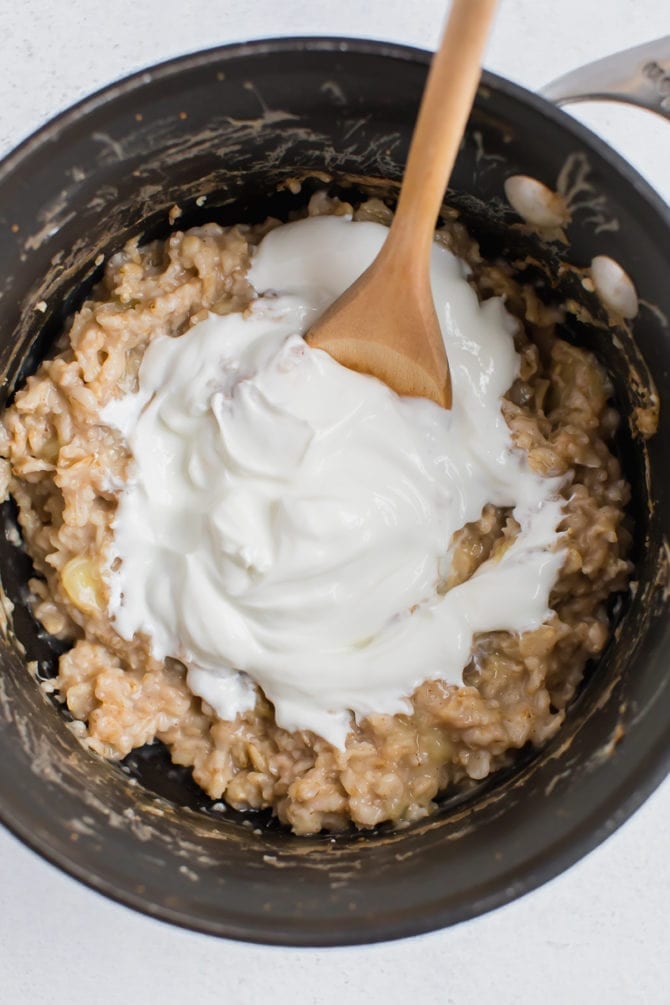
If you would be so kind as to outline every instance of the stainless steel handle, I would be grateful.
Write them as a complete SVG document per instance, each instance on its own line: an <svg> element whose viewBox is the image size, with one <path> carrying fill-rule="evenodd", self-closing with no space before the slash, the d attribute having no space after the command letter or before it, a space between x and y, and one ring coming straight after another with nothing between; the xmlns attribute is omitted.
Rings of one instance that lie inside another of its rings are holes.
<svg viewBox="0 0 670 1005"><path fill-rule="evenodd" d="M559 105L588 100L607 100L631 104L655 112L670 121L670 35L614 54L579 68L564 75L541 88L539 94Z"/></svg>

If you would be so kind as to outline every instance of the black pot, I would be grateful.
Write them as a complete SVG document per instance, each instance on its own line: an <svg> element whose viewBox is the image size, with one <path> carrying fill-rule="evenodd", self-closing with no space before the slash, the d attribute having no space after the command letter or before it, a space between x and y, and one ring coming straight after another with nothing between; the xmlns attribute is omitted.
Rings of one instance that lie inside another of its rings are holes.
<svg viewBox="0 0 670 1005"><path fill-rule="evenodd" d="M44 697L26 663L43 678L53 672L54 646L37 628L25 606L26 558L5 539L0 556L4 589L15 606L3 642L0 684L0 815L10 829L43 856L96 889L153 916L208 933L269 943L315 945L369 942L420 933L478 915L546 881L597 845L637 807L666 774L670 760L666 739L670 721L668 573L670 415L662 410L659 432L647 445L636 431L635 409L648 403L651 385L643 359L660 383L670 370L670 221L667 209L633 170L594 136L547 102L493 75L485 73L448 195L487 255L535 258L530 270L546 299L571 297L591 312L593 323L570 321L565 334L596 350L613 374L619 407L629 419L619 447L633 490L638 591L620 601L616 637L587 678L561 733L545 749L471 793L449 798L434 818L403 830L308 839L291 836L266 819L219 812L153 748L121 769L88 755L67 727L62 710ZM101 273L95 259L118 249L130 234L163 235L169 231L168 209L179 204L179 227L210 219L229 222L287 213L325 180L353 193L396 192L430 56L417 50L367 41L288 39L225 47L168 63L113 85L46 125L0 165L0 362L5 400L47 350L63 322ZM553 187L573 170L587 186L567 228L568 245L544 240L524 227L504 198L503 182L511 174L528 174ZM614 339L596 297L585 289L579 269L604 252L622 263L644 301L631 333L621 325ZM296 176L305 180L297 196L281 184Z"/></svg>

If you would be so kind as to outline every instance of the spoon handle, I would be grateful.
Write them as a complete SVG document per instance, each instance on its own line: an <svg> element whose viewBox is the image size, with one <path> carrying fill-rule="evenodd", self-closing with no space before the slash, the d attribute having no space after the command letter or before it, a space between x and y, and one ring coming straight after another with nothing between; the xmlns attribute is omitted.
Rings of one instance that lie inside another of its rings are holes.
<svg viewBox="0 0 670 1005"><path fill-rule="evenodd" d="M407 255L407 241L413 246L413 260L417 270L425 270L429 259L435 225L470 112L481 74L481 61L497 0L453 0L449 17L440 46L432 61L409 153L402 187L393 223L385 247L386 255Z"/></svg>

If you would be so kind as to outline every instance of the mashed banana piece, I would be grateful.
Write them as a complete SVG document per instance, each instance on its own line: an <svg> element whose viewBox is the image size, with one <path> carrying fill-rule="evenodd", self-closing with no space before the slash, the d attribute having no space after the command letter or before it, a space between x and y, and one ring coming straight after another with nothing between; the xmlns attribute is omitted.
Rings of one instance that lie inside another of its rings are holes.
<svg viewBox="0 0 670 1005"><path fill-rule="evenodd" d="M589 658L601 652L609 636L608 599L627 585L629 536L622 523L629 492L609 445L619 419L609 404L609 380L592 355L557 338L550 312L543 309L530 289L516 287L504 269L484 266L460 226L454 225L438 237L474 262L480 296L508 293L508 306L525 324L526 335L519 336L522 370L504 405L514 439L538 474L564 475L566 559L550 600L554 613L548 624L520 636L497 632L479 636L461 688L428 681L413 693L413 715L371 716L353 728L343 752L308 731L289 733L275 724L272 707L259 691L255 708L231 722L223 721L186 687L185 668L175 661L156 662L146 638L120 639L107 615L107 592L102 572L117 501L131 459L119 434L101 422L100 412L117 393L134 390L144 349L157 334L180 335L210 310L223 314L245 309L252 292L246 280L251 248L275 222L258 227L205 225L141 248L133 241L109 261L102 283L71 321L67 347L30 377L4 418L11 471L10 490L17 502L24 540L39 577L31 581L35 614L49 632L74 644L61 658L56 685L73 716L86 723L88 747L114 760L157 738L166 744L175 763L188 766L205 793L241 809L269 807L297 833L416 820L431 812L437 794L462 778L482 779L528 742L538 747L557 732ZM518 530L508 512L487 505L478 521L459 531L449 587L468 579L482 562L506 547ZM342 204L319 195L310 204L310 213L343 212ZM357 219L383 218L387 210L374 199L354 213Z"/></svg>

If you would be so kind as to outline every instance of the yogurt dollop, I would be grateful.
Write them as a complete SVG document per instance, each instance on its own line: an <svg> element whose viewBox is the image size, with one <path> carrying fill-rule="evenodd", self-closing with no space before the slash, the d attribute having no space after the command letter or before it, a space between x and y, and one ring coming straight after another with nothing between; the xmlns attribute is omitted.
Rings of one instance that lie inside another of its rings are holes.
<svg viewBox="0 0 670 1005"><path fill-rule="evenodd" d="M432 253L431 282L452 372L454 403L449 413L427 400L401 398L376 379L349 371L301 338L320 314L373 261L387 233L383 225L322 216L285 225L267 234L256 252L248 278L260 295L245 315L210 316L178 339L160 335L149 345L140 368L138 392L110 403L102 418L122 431L134 456L132 476L120 497L109 561L110 613L122 638L146 632L156 658L174 657L187 664L189 687L227 720L254 706L256 683L274 704L277 724L289 730L309 729L342 748L354 714L411 712L410 695L420 683L433 678L460 685L476 633L492 630L524 631L538 627L548 616L548 596L563 560L557 527L561 519L560 480L537 477L514 445L501 411L501 398L519 372L513 337L516 324L498 297L479 304L462 262L437 244ZM469 581L443 594L453 533L479 516L486 503L513 508L521 532L499 560L486 562Z"/></svg>

